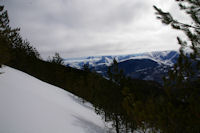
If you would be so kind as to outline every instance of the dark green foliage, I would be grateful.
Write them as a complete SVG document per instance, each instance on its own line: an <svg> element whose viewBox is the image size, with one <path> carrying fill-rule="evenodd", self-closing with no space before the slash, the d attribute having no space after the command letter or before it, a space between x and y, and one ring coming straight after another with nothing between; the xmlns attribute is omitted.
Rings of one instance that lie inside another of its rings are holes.
<svg viewBox="0 0 200 133"><path fill-rule="evenodd" d="M83 66L83 70L87 72L89 72L90 71L89 64L84 64Z"/></svg>
<svg viewBox="0 0 200 133"><path fill-rule="evenodd" d="M130 78L126 78L123 74L123 71L119 70L117 61L114 59L112 64L108 69L108 75L111 83L112 82L114 83L113 84L108 85L109 89L103 91L108 91L101 94L105 94L103 96L104 102L102 102L103 109L98 112L103 115L104 115L106 121L112 121L114 126L116 130L116 132L130 132L135 130L139 128L138 124L135 118L138 117L132 114L133 109L131 103L135 100L143 102L147 101L149 97L154 96L160 95L162 92L161 86L158 84L154 82L139 80L135 80Z"/></svg>
<svg viewBox="0 0 200 133"><path fill-rule="evenodd" d="M64 65L64 61L63 60L60 56L59 53L55 53L55 55L51 58L53 59L49 59L49 62L57 64Z"/></svg>
<svg viewBox="0 0 200 133"><path fill-rule="evenodd" d="M164 83L163 90L159 90L148 88L150 89L144 89L138 90L138 88L145 88L145 86L138 87L137 84L140 82L132 82L137 85L132 85L132 88L126 86L122 91L124 95L123 105L132 124L131 129L140 129L141 132L145 132L148 130L149 132L172 133L200 133L200 85L200 66L199 68L200 60L200 4L199 0L189 0L181 1L177 0L181 9L185 11L192 18L193 24L186 24L174 19L172 15L168 12L164 12L160 9L154 6L155 11L156 9L157 18L161 20L164 24L173 26L172 28L183 31L186 35L188 37L188 41L184 41L178 37L177 38L178 42L180 46L180 55L177 62L174 66L172 70L170 70L168 76L164 78ZM189 54L185 53L185 49L189 47L193 51Z"/></svg>
<svg viewBox="0 0 200 133"><path fill-rule="evenodd" d="M7 11L4 11L2 6L1 5L0 16L0 54L1 52L0 64L13 64L17 66L17 65L25 67L26 64L22 64L21 62L26 61L28 61L28 58L39 58L39 54L36 50L36 49L31 46L30 46L29 42L25 40L25 42L22 38L19 33L19 28L15 29L12 29L9 25L9 20Z"/></svg>
<svg viewBox="0 0 200 133"><path fill-rule="evenodd" d="M6 39L2 36L0 34L0 68L1 66L1 65L7 63L9 61L10 57L8 45L9 44Z"/></svg>
<svg viewBox="0 0 200 133"><path fill-rule="evenodd" d="M119 70L117 61L116 60L115 58L113 61L113 64L109 67L108 72L109 77L110 81L115 83L115 86L111 86L112 90L111 90L112 95L110 95L110 99L108 99L112 101L112 103L109 109L110 111L111 112L109 117L114 121L114 126L116 130L117 133L121 132L120 131L120 128L121 124L120 126L121 122L120 124L122 113L124 112L121 104L122 102L123 97L121 92L123 87L123 80L124 76L122 71Z"/></svg>
<svg viewBox="0 0 200 133"><path fill-rule="evenodd" d="M9 56L10 58L9 52L9 48L8 48L10 43L8 38L7 38L6 34L9 34L11 32L10 29L9 24L8 26L9 21L8 17L7 12L3 10L5 8L2 6L0 6L0 66L5 63L9 61Z"/></svg>
<svg viewBox="0 0 200 133"><path fill-rule="evenodd" d="M200 9L200 4L199 0L190 0L180 1L178 0L181 9L185 11L192 18L193 22L192 24L185 24L174 19L169 12L164 12L160 9L154 6L155 11L156 9L157 18L161 20L163 24L171 25L175 29L183 31L187 36L189 41L183 41L178 36L177 40L180 45L180 55L177 62L174 66L172 70L170 70L168 76L164 78L165 83L163 91L150 91L148 94L150 95L145 95L145 90L142 91L141 94L137 91L131 92L131 89L127 88L124 88L123 93L126 97L124 99L123 105L126 110L128 115L136 124L136 128L144 132L148 129L150 133L151 132L172 133L200 133L200 105L197 103L200 103L200 81L199 76L200 70L199 66L200 44ZM185 49L189 47L192 51L191 55L186 54Z"/></svg>

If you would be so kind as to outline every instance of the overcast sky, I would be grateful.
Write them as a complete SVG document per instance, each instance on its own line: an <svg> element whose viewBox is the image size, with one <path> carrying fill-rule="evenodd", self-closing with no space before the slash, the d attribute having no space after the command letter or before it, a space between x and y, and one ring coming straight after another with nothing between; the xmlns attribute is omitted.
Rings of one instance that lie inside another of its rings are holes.
<svg viewBox="0 0 200 133"><path fill-rule="evenodd" d="M163 25L160 21L156 19L155 12L152 6L156 5L164 10L172 12L176 17L183 20L186 19L179 10L177 4L172 0L0 0L8 11L12 28L18 27L22 28L20 32L24 39L29 40L33 46L37 48L37 49L44 58L57 52L59 52L61 56L65 58L70 57L79 57L86 56L105 55L130 54L151 51L178 49L179 47L176 40L176 35L183 35L182 33L171 29L171 27Z"/></svg>

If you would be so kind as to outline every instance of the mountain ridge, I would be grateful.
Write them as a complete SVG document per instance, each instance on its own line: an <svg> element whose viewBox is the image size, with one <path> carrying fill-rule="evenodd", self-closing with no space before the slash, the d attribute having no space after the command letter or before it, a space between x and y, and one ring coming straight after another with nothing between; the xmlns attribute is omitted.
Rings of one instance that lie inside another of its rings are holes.
<svg viewBox="0 0 200 133"><path fill-rule="evenodd" d="M77 58L64 59L64 61L67 67L68 66L73 67L79 69L83 69L84 65L88 65L90 70L101 74L106 77L107 75L107 70L109 66L111 66L113 59L116 59L119 65L119 68L122 69L125 75L132 78L146 80L151 80L156 81L160 83L162 83L162 79L167 73L170 68L175 64L179 54L177 51L157 51L153 52L149 52L136 54L121 55L109 56L91 56L87 57Z"/></svg>

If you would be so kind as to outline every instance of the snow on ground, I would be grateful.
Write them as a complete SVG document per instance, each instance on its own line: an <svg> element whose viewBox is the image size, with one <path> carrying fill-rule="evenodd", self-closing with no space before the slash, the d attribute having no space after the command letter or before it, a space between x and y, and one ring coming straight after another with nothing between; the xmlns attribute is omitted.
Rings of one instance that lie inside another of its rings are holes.
<svg viewBox="0 0 200 133"><path fill-rule="evenodd" d="M106 132L105 124L104 123L100 116L97 115L92 108L82 105L76 100L72 94L59 88L46 83L39 80L29 75L17 70L13 69L9 67L4 67L0 69L0 72L4 72L0 76L0 133L102 133Z"/></svg>

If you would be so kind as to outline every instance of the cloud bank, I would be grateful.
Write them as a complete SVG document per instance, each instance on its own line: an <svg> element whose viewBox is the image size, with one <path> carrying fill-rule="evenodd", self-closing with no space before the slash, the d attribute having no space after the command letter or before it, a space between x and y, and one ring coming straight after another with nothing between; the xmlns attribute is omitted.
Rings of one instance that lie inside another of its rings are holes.
<svg viewBox="0 0 200 133"><path fill-rule="evenodd" d="M175 49L178 49L176 38L177 35L182 36L184 34L173 30L168 26L164 26L160 21L156 19L155 12L152 6L157 5L165 10L170 11L178 18L184 19L179 12L178 7L174 1L156 0L101 0L16 0L10 0L8 1L1 1L5 6L8 11L12 27L20 27L22 36L30 41L33 46L35 46L44 58L54 54L55 52L59 52L63 58L72 57L77 57L93 55L103 55L126 54L151 51Z"/></svg>

